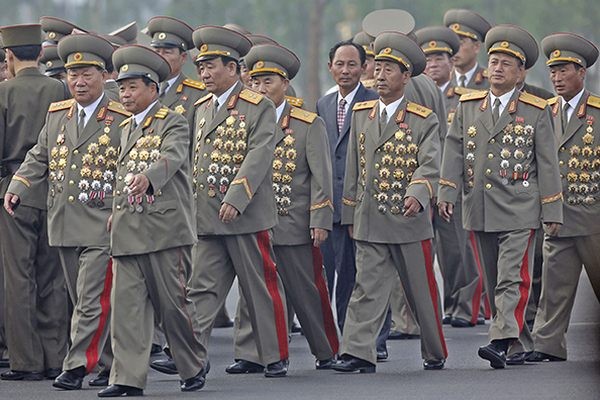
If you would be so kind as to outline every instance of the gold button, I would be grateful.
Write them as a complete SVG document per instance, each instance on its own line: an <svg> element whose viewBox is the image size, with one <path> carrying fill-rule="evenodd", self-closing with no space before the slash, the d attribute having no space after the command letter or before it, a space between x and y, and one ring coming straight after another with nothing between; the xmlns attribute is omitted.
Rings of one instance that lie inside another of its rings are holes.
<svg viewBox="0 0 600 400"><path fill-rule="evenodd" d="M116 193L117 196L121 195L121 192L117 190Z"/></svg>
<svg viewBox="0 0 600 400"><path fill-rule="evenodd" d="M199 187L202 191L204 189L204 185L202 184L201 183Z"/></svg>
<svg viewBox="0 0 600 400"><path fill-rule="evenodd" d="M158 190L156 194L157 196L161 196L162 195L162 191L160 190Z"/></svg>
<svg viewBox="0 0 600 400"><path fill-rule="evenodd" d="M74 202L75 199L74 196L73 197L72 195L68 197L68 201L70 202Z"/></svg>
<svg viewBox="0 0 600 400"><path fill-rule="evenodd" d="M560 167L564 166L564 161L562 160L559 161L559 166L562 166Z"/></svg>
<svg viewBox="0 0 600 400"><path fill-rule="evenodd" d="M200 173L204 173L205 171L205 169L204 168L200 168Z"/></svg>
<svg viewBox="0 0 600 400"><path fill-rule="evenodd" d="M379 182L377 181L379 180L375 179L374 178L373 183L377 184Z"/></svg>
<svg viewBox="0 0 600 400"><path fill-rule="evenodd" d="M376 163L375 165L375 169L379 169L380 168L380 164Z"/></svg>
<svg viewBox="0 0 600 400"><path fill-rule="evenodd" d="M492 185L489 183L488 182L485 186L487 190L488 188L488 190L492 188Z"/></svg>
<svg viewBox="0 0 600 400"><path fill-rule="evenodd" d="M75 183L73 180L70 180L69 183L69 185L73 186Z"/></svg>
<svg viewBox="0 0 600 400"><path fill-rule="evenodd" d="M491 138L489 142L493 144L495 143L495 139L493 137L492 140Z"/></svg>
<svg viewBox="0 0 600 400"><path fill-rule="evenodd" d="M491 169L486 169L485 174L487 175L491 175L492 171Z"/></svg>
<svg viewBox="0 0 600 400"><path fill-rule="evenodd" d="M560 178L563 179L564 177L564 175L562 174L560 174Z"/></svg>
<svg viewBox="0 0 600 400"><path fill-rule="evenodd" d="M79 155L79 152L76 148L74 151L73 149L73 154L77 155L78 153Z"/></svg>
<svg viewBox="0 0 600 400"><path fill-rule="evenodd" d="M116 205L116 209L119 210L121 210L121 206L120 205Z"/></svg>
<svg viewBox="0 0 600 400"><path fill-rule="evenodd" d="M121 166L125 166L125 162L123 162L125 161L121 162Z"/></svg>
<svg viewBox="0 0 600 400"><path fill-rule="evenodd" d="M117 180L118 179L120 181L122 181L123 177L122 176L118 176Z"/></svg>
<svg viewBox="0 0 600 400"><path fill-rule="evenodd" d="M566 149L564 146L560 148L560 152L564 152Z"/></svg>
<svg viewBox="0 0 600 400"><path fill-rule="evenodd" d="M211 141L210 138L207 138L205 142L208 144L210 144Z"/></svg>
<svg viewBox="0 0 600 400"><path fill-rule="evenodd" d="M381 149L377 149L376 151L377 153L381 152Z"/></svg>
<svg viewBox="0 0 600 400"><path fill-rule="evenodd" d="M493 153L489 153L488 155L488 159L493 159L494 157Z"/></svg>
<svg viewBox="0 0 600 400"><path fill-rule="evenodd" d="M73 170L77 169L77 165L76 164L72 164L71 167L72 171Z"/></svg>
<svg viewBox="0 0 600 400"><path fill-rule="evenodd" d="M208 156L207 152L206 154L205 152L203 155L204 158L207 158Z"/></svg>

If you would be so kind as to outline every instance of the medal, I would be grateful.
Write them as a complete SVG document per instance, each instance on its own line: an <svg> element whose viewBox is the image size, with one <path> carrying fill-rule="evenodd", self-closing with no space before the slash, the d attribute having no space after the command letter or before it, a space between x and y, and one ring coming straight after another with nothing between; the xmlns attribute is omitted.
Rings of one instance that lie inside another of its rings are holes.
<svg viewBox="0 0 600 400"><path fill-rule="evenodd" d="M525 188L529 187L529 182L526 180L525 179L522 183L522 184Z"/></svg>

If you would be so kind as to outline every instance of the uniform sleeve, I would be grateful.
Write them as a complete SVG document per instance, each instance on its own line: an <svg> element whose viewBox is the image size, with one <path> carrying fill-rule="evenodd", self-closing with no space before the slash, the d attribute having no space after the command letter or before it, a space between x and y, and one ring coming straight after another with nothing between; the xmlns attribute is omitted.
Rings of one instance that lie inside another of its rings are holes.
<svg viewBox="0 0 600 400"><path fill-rule="evenodd" d="M411 196L416 198L424 209L425 209L435 195L439 176L440 154L439 127L437 116L431 113L426 119L422 121L423 129L423 133L420 137L419 148L417 156L418 166L413 174L404 198Z"/></svg>
<svg viewBox="0 0 600 400"><path fill-rule="evenodd" d="M443 150L438 193L438 202L448 202L454 204L459 196L463 178L463 119L462 102L458 106L446 137Z"/></svg>
<svg viewBox="0 0 600 400"><path fill-rule="evenodd" d="M26 199L28 194L29 188L42 184L47 179L48 171L48 126L49 114L47 114L46 121L38 137L37 143L28 151L23 162L13 176L7 190L8 193L12 193L18 195L21 200Z"/></svg>
<svg viewBox="0 0 600 400"><path fill-rule="evenodd" d="M160 150L160 157L143 173L150 181L154 193L162 189L182 166L185 162L189 162L189 156L188 156L190 136L189 135L189 127L186 119L182 116L173 112L169 112L167 118L164 122Z"/></svg>
<svg viewBox="0 0 600 400"><path fill-rule="evenodd" d="M354 225L354 214L357 203L357 189L359 173L359 163L357 146L356 119L357 113L353 112L352 117L349 141L347 150L345 172L343 193L342 202L342 208L341 225Z"/></svg>
<svg viewBox="0 0 600 400"><path fill-rule="evenodd" d="M559 223L563 223L563 205L562 186L560 176L558 161L558 155L552 127L550 108L546 106L546 109L541 113L536 124L534 141L538 178L538 187L540 191L542 212L541 216L543 223L550 223L554 222Z"/></svg>
<svg viewBox="0 0 600 400"><path fill-rule="evenodd" d="M331 230L333 222L333 207L332 198L333 194L332 179L332 170L328 139L324 123L322 119L319 117L310 125L307 137L306 148L306 155L311 176L310 181L310 228L319 228Z"/></svg>
<svg viewBox="0 0 600 400"><path fill-rule="evenodd" d="M242 215L258 188L265 179L272 168L272 164L274 148L274 134L276 127L276 118L275 109L272 103L266 99L263 99L257 108L257 118L253 126L248 126L248 150L245 158L241 165L222 202L233 205Z"/></svg>

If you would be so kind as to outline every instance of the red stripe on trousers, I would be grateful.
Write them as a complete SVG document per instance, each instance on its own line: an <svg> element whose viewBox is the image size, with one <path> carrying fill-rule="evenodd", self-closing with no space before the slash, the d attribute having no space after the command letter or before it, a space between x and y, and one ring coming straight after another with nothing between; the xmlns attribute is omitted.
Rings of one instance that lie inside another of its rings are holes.
<svg viewBox="0 0 600 400"><path fill-rule="evenodd" d="M472 298L471 318L471 322L474 326L477 322L481 300L483 285L483 270L480 257L476 239L473 231L469 231L469 239L472 249L478 273L478 278L476 288Z"/></svg>
<svg viewBox="0 0 600 400"><path fill-rule="evenodd" d="M330 346L334 354L337 354L339 349L339 343L337 333L329 300L327 285L323 277L323 261L321 252L319 248L313 246L312 251L314 282L318 290L320 300L325 331Z"/></svg>
<svg viewBox="0 0 600 400"><path fill-rule="evenodd" d="M257 233L257 239L263 262L263 267L266 285L273 303L275 325L281 360L288 358L288 339L286 327L285 314L282 299L277 286L277 274L275 264L270 255L270 243L269 236L267 231L262 231Z"/></svg>
<svg viewBox="0 0 600 400"><path fill-rule="evenodd" d="M531 285L531 279L529 273L529 250L532 240L535 235L535 230L531 230L528 240L528 243L521 263L520 272L521 282L519 285L520 298L514 313L519 330L520 333L523 327L525 309L528 302L529 292Z"/></svg>
<svg viewBox="0 0 600 400"><path fill-rule="evenodd" d="M104 284L104 287L100 297L101 313L99 319L98 327L93 336L90 344L86 350L86 361L87 359L86 370L88 374L94 369L98 362L99 356L98 346L105 327L106 326L110 310L110 297L113 273L112 269L113 263L110 257L107 267Z"/></svg>
<svg viewBox="0 0 600 400"><path fill-rule="evenodd" d="M443 332L441 321L441 314L438 305L439 302L438 295L437 285L433 268L433 260L431 239L421 241L424 256L425 266L430 295L430 296L434 310L438 333L442 346L445 358L447 358L448 354Z"/></svg>

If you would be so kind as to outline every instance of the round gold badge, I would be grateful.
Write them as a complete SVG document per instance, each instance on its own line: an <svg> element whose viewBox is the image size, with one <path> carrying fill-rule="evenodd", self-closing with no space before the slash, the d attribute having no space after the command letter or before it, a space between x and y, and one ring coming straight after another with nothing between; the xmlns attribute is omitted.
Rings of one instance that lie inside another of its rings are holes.
<svg viewBox="0 0 600 400"><path fill-rule="evenodd" d="M166 33L162 32L158 34L158 39L160 40L164 40L166 37Z"/></svg>
<svg viewBox="0 0 600 400"><path fill-rule="evenodd" d="M127 72L129 68L130 67L126 64L122 66L120 70L120 72Z"/></svg>
<svg viewBox="0 0 600 400"><path fill-rule="evenodd" d="M561 53L561 51L557 49L558 50L553 51L551 55L555 58L560 57Z"/></svg>
<svg viewBox="0 0 600 400"><path fill-rule="evenodd" d="M82 54L78 52L73 55L73 59L76 61L79 61L83 59L83 55Z"/></svg>
<svg viewBox="0 0 600 400"><path fill-rule="evenodd" d="M508 48L510 44L508 43L510 42L504 41L500 43L500 47L504 48Z"/></svg>
<svg viewBox="0 0 600 400"><path fill-rule="evenodd" d="M51 68L53 64L52 61L48 61L46 64L47 67L50 68Z"/></svg>
<svg viewBox="0 0 600 400"><path fill-rule="evenodd" d="M392 49L389 47L388 47L384 49L383 52L384 54L388 54L392 53Z"/></svg>
<svg viewBox="0 0 600 400"><path fill-rule="evenodd" d="M259 61L257 62L256 62L254 66L255 68L256 69L263 68L265 64L264 63L263 61Z"/></svg>
<svg viewBox="0 0 600 400"><path fill-rule="evenodd" d="M436 47L437 43L436 41L430 41L429 43L429 47L432 48Z"/></svg>
<svg viewBox="0 0 600 400"><path fill-rule="evenodd" d="M208 45L206 44L202 44L199 50L202 52L206 52L208 49Z"/></svg>
<svg viewBox="0 0 600 400"><path fill-rule="evenodd" d="M460 29L460 24L456 23L450 26L451 29L456 32L457 31Z"/></svg>
<svg viewBox="0 0 600 400"><path fill-rule="evenodd" d="M48 38L51 39L55 39L56 37L56 32L49 32L48 34Z"/></svg>

